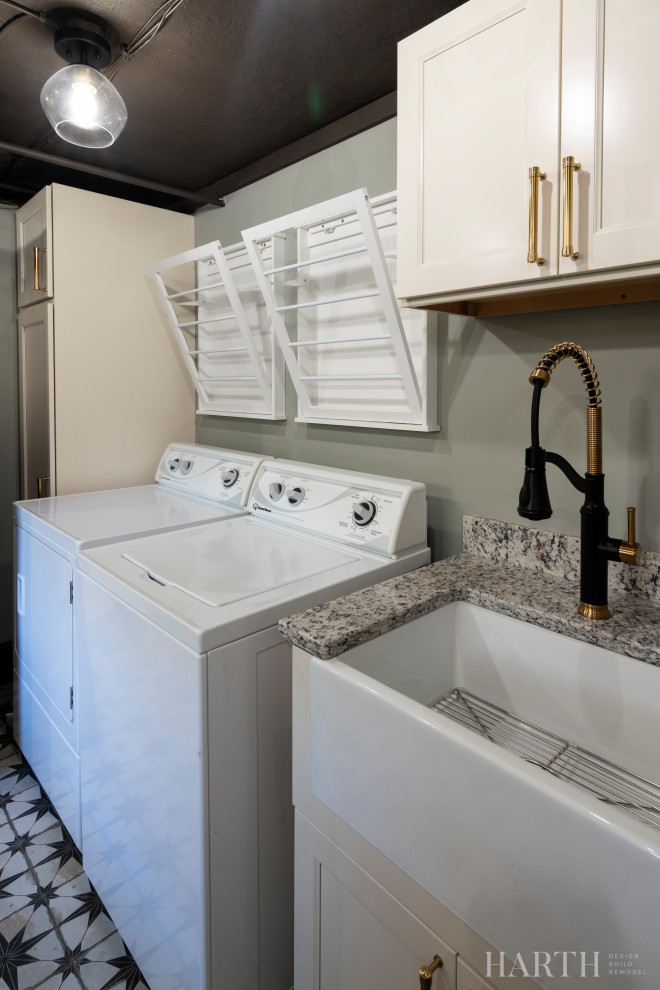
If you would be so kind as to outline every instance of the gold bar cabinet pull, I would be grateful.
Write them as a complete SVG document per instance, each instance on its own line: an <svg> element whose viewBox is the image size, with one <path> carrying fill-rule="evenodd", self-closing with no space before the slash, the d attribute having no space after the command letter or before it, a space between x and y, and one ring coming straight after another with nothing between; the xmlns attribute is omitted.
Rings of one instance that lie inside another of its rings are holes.
<svg viewBox="0 0 660 990"><path fill-rule="evenodd" d="M47 287L42 287L40 284L39 257L40 252L46 254L46 248L40 248L35 245L34 249L34 287L35 291L42 291L47 292Z"/></svg>
<svg viewBox="0 0 660 990"><path fill-rule="evenodd" d="M37 477L37 486L38 492L37 496L40 500L43 496L43 486L44 482L50 482L50 476L45 476L43 477Z"/></svg>
<svg viewBox="0 0 660 990"><path fill-rule="evenodd" d="M538 220L539 198L539 180L544 180L546 177L546 173L540 170L538 166L529 167L530 190L529 221L529 240L527 260L528 263L536 263L539 267L545 264L545 258L538 256L537 244L538 240Z"/></svg>
<svg viewBox="0 0 660 990"><path fill-rule="evenodd" d="M577 260L579 256L579 252L575 250L572 242L573 238L573 173L581 168L580 163L575 161L574 156L567 156L562 159L564 191L563 200L563 233L562 256Z"/></svg>
<svg viewBox="0 0 660 990"><path fill-rule="evenodd" d="M640 564L642 551L640 544L636 542L636 511L635 507L627 507L628 521L628 537L626 541L622 541L619 550L619 559L623 562L631 566L637 566Z"/></svg>
<svg viewBox="0 0 660 990"><path fill-rule="evenodd" d="M420 990L431 990L433 974L438 968L442 967L443 961L440 955L435 954L432 961L429 965L421 967L419 971Z"/></svg>

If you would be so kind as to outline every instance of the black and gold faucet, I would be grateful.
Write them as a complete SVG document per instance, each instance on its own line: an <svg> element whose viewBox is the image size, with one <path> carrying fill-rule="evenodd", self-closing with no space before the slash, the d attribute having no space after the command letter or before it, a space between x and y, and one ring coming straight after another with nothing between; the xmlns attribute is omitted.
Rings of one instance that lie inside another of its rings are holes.
<svg viewBox="0 0 660 990"><path fill-rule="evenodd" d="M628 538L625 542L608 537L608 511L604 502L604 476L602 472L602 418L601 393L595 368L587 352L575 343L565 342L555 346L544 354L528 380L534 387L531 415L531 446L526 450L524 483L519 493L518 514L532 520L546 519L552 515L545 473L546 462L558 466L574 487L586 496L581 511L580 601L578 613L588 619L609 619L607 566L608 560L622 561L631 565L639 565L642 548L635 541L635 508L628 508ZM553 369L565 358L571 358L576 364L582 376L588 396L587 413L587 471L583 478L561 455L542 449L539 442L539 411L541 390L548 385Z"/></svg>

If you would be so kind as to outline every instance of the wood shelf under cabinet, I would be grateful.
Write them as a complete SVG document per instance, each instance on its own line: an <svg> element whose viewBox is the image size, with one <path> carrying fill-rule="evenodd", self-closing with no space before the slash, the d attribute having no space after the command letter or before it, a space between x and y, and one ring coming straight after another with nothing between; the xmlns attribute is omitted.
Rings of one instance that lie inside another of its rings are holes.
<svg viewBox="0 0 660 990"><path fill-rule="evenodd" d="M422 308L440 312L482 318L610 305L617 305L660 300L660 276L636 279L624 279L603 284L572 286L561 286L543 291L527 292L503 296L493 296L431 304Z"/></svg>

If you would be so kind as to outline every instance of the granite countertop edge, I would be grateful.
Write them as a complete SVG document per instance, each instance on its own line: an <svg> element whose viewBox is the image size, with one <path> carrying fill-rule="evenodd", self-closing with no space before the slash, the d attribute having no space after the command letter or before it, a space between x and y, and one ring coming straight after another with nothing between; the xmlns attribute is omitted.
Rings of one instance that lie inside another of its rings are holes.
<svg viewBox="0 0 660 990"><path fill-rule="evenodd" d="M612 618L606 621L585 620L577 614L579 583L545 573L524 570L524 581L519 567L492 561L471 553L462 554L431 564L283 619L278 623L281 634L293 644L321 660L330 660L357 646L455 601L465 601L660 667L660 607L635 594L616 594L611 596Z"/></svg>

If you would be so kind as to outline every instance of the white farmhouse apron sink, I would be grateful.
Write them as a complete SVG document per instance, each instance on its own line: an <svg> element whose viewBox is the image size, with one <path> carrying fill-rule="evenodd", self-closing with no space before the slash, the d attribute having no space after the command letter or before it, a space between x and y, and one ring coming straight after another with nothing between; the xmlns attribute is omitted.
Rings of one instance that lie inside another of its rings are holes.
<svg viewBox="0 0 660 990"><path fill-rule="evenodd" d="M646 779L660 783L660 669L463 602L451 604L329 661L311 660L312 786L315 795L433 895L510 958L524 965L541 986L555 987L567 960L563 986L585 986L598 965L599 986L622 986L618 968L635 969L636 990L656 990L660 982L660 830L572 782L561 780L428 705L458 687ZM607 786L615 770L596 770Z"/></svg>

